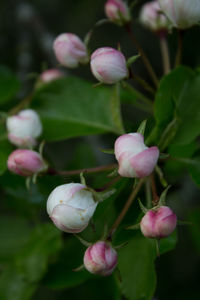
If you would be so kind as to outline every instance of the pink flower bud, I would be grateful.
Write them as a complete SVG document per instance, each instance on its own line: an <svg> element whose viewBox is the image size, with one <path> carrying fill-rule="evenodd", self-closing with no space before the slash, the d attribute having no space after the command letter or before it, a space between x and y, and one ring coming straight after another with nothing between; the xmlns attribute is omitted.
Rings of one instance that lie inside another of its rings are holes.
<svg viewBox="0 0 200 300"><path fill-rule="evenodd" d="M42 73L41 74L39 78L42 82L47 83L51 82L52 81L63 77L64 75L60 70L56 69L49 69L47 70L46 70Z"/></svg>
<svg viewBox="0 0 200 300"><path fill-rule="evenodd" d="M128 70L126 65L126 61L124 55L119 51L109 47L98 48L92 55L91 58L91 69L94 76L101 82L109 84L113 84L127 77L128 75Z"/></svg>
<svg viewBox="0 0 200 300"><path fill-rule="evenodd" d="M50 217L54 223L60 230L71 233L75 233L83 231L87 226L91 217L92 217L95 211L97 204L94 200L92 192L86 189L86 186L78 183L72 183L68 184L61 185L54 189L50 195L47 201L47 211Z"/></svg>
<svg viewBox="0 0 200 300"><path fill-rule="evenodd" d="M157 1L148 2L142 6L142 8L140 14L140 22L145 26L151 30L154 31L159 31L168 30L169 28L169 22L165 15L161 12L160 6L158 1L156 0Z"/></svg>
<svg viewBox="0 0 200 300"><path fill-rule="evenodd" d="M8 139L9 139L11 143L15 144L16 146L25 147L30 147L35 146L36 142L36 138L39 137L42 131L42 127L41 122L38 115L34 110L30 109L26 109L19 112L19 114L7 118L6 127L7 125L8 135Z"/></svg>
<svg viewBox="0 0 200 300"><path fill-rule="evenodd" d="M166 206L162 206L157 209L153 209L148 211L142 219L140 223L140 227L143 234L145 236L149 238L156 238L158 239L166 237L170 235L174 230L176 226L177 222L177 218L176 216L170 208Z"/></svg>
<svg viewBox="0 0 200 300"><path fill-rule="evenodd" d="M88 248L87 249L84 256L84 265L86 269L90 272L94 274L98 274L103 276L107 276L111 275L117 264L117 252L112 248L110 244L103 241L99 241Z"/></svg>
<svg viewBox="0 0 200 300"><path fill-rule="evenodd" d="M118 172L121 176L126 177L133 177L140 178L145 177L151 174L157 162L159 155L159 149L155 146L149 148L145 146L144 141L144 137L139 133L128 133L130 134L125 134L121 136L116 140L114 148L116 158L119 164Z"/></svg>
<svg viewBox="0 0 200 300"><path fill-rule="evenodd" d="M54 42L53 47L56 57L60 64L69 68L76 68L79 64L80 63L86 63L88 60L88 56L86 47L79 37L74 34L70 33L65 33L61 34L56 38Z"/></svg>
<svg viewBox="0 0 200 300"><path fill-rule="evenodd" d="M200 21L200 1L198 0L159 0L160 5L161 9L166 15L172 23L174 27L178 27L180 29L186 29L190 27L199 23Z"/></svg>
<svg viewBox="0 0 200 300"><path fill-rule="evenodd" d="M129 9L127 5L124 1L120 0L107 0L106 4L105 5L105 13L108 18L109 19L113 22L119 24L119 25L123 25L124 23L129 22L131 18Z"/></svg>
<svg viewBox="0 0 200 300"><path fill-rule="evenodd" d="M42 158L40 154L34 151L25 149L18 149L11 153L9 157L7 162L8 168L10 171L16 174L23 176L31 176L35 174L35 173L39 173L46 170L48 168L47 167Z"/></svg>

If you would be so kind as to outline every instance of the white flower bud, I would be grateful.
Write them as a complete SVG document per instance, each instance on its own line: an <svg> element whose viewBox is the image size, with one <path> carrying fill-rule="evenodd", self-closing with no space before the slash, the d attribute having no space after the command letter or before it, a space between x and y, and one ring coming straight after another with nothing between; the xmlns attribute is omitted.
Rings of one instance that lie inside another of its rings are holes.
<svg viewBox="0 0 200 300"><path fill-rule="evenodd" d="M142 178L150 175L155 167L157 163L159 156L159 149L155 146L148 148L144 143L144 137L139 133L128 133L130 134L125 134L119 137L115 142L114 151L115 149L115 156L118 161L119 165L118 173L124 177Z"/></svg>
<svg viewBox="0 0 200 300"><path fill-rule="evenodd" d="M47 211L50 217L54 223L60 230L71 233L75 233L83 231L87 226L89 222L95 211L97 204L94 200L93 195L91 191L87 190L86 186L78 183L72 183L68 184L61 185L54 189L50 195L47 201Z"/></svg>
<svg viewBox="0 0 200 300"><path fill-rule="evenodd" d="M127 77L128 75L128 70L126 65L126 61L124 55L119 51L110 47L103 47L98 49L92 54L91 59L91 69L94 76L101 82L109 84L113 84Z"/></svg>
<svg viewBox="0 0 200 300"><path fill-rule="evenodd" d="M140 14L140 22L145 26L151 30L156 32L161 31L165 31L169 29L169 21L166 17L161 11L161 9L158 0L153 1L149 2L148 2L143 5Z"/></svg>
<svg viewBox="0 0 200 300"><path fill-rule="evenodd" d="M39 137L42 131L42 127L41 122L38 115L34 110L30 109L26 109L19 112L18 115L15 115L7 118L6 124L8 132L8 138L10 142L20 147L31 147L36 145L36 138Z"/></svg>
<svg viewBox="0 0 200 300"><path fill-rule="evenodd" d="M166 15L172 23L174 27L176 27L180 29L186 29L190 27L199 23L200 21L200 0L159 0L160 5L161 9Z"/></svg>
<svg viewBox="0 0 200 300"><path fill-rule="evenodd" d="M70 33L65 33L61 34L56 38L54 42L53 47L56 57L60 64L69 68L76 68L79 64L80 63L87 63L88 61L88 55L87 50L85 45L77 35Z"/></svg>

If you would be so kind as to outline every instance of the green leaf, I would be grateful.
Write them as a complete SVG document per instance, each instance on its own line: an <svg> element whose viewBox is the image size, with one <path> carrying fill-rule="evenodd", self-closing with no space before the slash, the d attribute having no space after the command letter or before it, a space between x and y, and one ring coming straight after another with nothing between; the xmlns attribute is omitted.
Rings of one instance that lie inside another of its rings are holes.
<svg viewBox="0 0 200 300"><path fill-rule="evenodd" d="M186 106L189 107L188 102L188 96L190 95L185 96L187 91L191 89L190 85L193 80L195 75L193 71L186 67L180 66L162 79L157 93L155 101L154 108L156 123L157 140L159 141L161 135L165 132L167 136L171 135L172 140L175 136L180 140L179 135L181 130L183 137L184 131L181 126L179 131L176 124L183 125L186 121L187 127L190 127L188 116L186 116L185 109L187 110ZM193 98L189 97L190 101L196 105L198 105L196 97ZM192 114L198 114L198 109L195 109ZM175 134L178 129L179 134L175 135ZM191 118L191 109L190 111L190 116ZM164 136L163 140L167 138Z"/></svg>
<svg viewBox="0 0 200 300"><path fill-rule="evenodd" d="M118 264L122 279L122 283L121 286L123 294L130 300L151 300L154 294L156 283L156 275L154 267L154 262L156 255L155 249L155 245L154 241L145 238L140 234L136 234L132 240L130 240L127 246L119 250L119 264Z"/></svg>
<svg viewBox="0 0 200 300"><path fill-rule="evenodd" d="M7 102L13 98L18 91L20 87L20 83L19 81L13 73L8 69L6 67L0 66L0 105L1 105Z"/></svg>
<svg viewBox="0 0 200 300"><path fill-rule="evenodd" d="M42 119L44 130L44 139L48 141L54 141L79 136L112 132L120 134L121 132L119 120L113 115L113 110L112 106L113 101L111 89L103 87L94 88L91 83L75 77L69 77L67 78L58 80L36 91L34 96L32 105L39 113ZM115 109L115 110L120 111L117 103Z"/></svg>
<svg viewBox="0 0 200 300"><path fill-rule="evenodd" d="M29 238L29 240L19 253L15 256L14 261L9 267L9 268L2 273L0 277L0 299L9 300L29 300L31 297L35 289L37 288L38 282L43 277L45 272L46 272L49 258L51 255L57 253L61 246L60 232L51 224L46 224L37 227L32 233Z"/></svg>
<svg viewBox="0 0 200 300"><path fill-rule="evenodd" d="M160 255L161 255L168 252L172 250L176 247L178 237L177 236L177 230L175 230L171 235L166 238L161 239L159 243L159 249Z"/></svg>
<svg viewBox="0 0 200 300"><path fill-rule="evenodd" d="M13 216L1 216L0 221L0 240L3 241L0 248L0 261L3 262L7 262L8 260L12 258L12 256L19 252L26 244L29 238L31 231L30 225L28 221L24 219L15 217Z"/></svg>
<svg viewBox="0 0 200 300"><path fill-rule="evenodd" d="M70 237L66 242L64 247L60 253L57 262L49 266L49 271L43 280L43 284L53 289L68 288L73 287L82 283L93 276L85 270L77 272L72 271L83 263L83 254L86 249L75 237Z"/></svg>

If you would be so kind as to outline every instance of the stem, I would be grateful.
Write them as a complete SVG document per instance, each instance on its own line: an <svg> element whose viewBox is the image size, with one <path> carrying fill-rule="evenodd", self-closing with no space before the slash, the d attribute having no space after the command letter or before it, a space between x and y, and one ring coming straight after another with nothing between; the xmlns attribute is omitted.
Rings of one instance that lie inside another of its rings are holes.
<svg viewBox="0 0 200 300"><path fill-rule="evenodd" d="M146 179L144 178L142 179L140 179L137 186L136 187L132 192L130 195L121 212L112 226L110 230L108 235L108 239L110 239L122 221L129 209L134 200L142 186Z"/></svg>
<svg viewBox="0 0 200 300"><path fill-rule="evenodd" d="M133 86L132 86L128 83L124 81L122 86L128 90L133 94L134 98L136 98L140 99L143 103L141 103L136 100L134 104L135 107L137 107L143 111L147 112L152 114L153 110L153 105L152 101L145 96L141 93L139 91L135 90Z"/></svg>
<svg viewBox="0 0 200 300"><path fill-rule="evenodd" d="M155 180L153 172L150 177L151 181L152 195L153 197L152 202L153 206L156 206L158 204L159 200L159 198L157 194L157 192Z"/></svg>
<svg viewBox="0 0 200 300"><path fill-rule="evenodd" d="M111 165L102 166L91 168L75 170L67 171L57 171L50 167L47 173L50 175L71 176L69 175L79 175L81 173L94 173L103 172L115 169L118 165L119 164L109 164Z"/></svg>
<svg viewBox="0 0 200 300"><path fill-rule="evenodd" d="M131 28L130 23L128 23L124 26L130 38L136 47L139 53L140 54L144 64L145 65L148 72L156 88L158 87L159 81L152 67L152 66L143 49L135 37Z"/></svg>
<svg viewBox="0 0 200 300"><path fill-rule="evenodd" d="M135 78L135 82L136 81L147 91L154 95L155 94L155 90L142 78L139 76L135 74L133 76L133 81Z"/></svg>
<svg viewBox="0 0 200 300"><path fill-rule="evenodd" d="M16 114L26 106L31 103L32 99L32 95L33 96L31 93L30 95L23 99L20 103L10 110L9 115L13 115Z"/></svg>
<svg viewBox="0 0 200 300"><path fill-rule="evenodd" d="M105 190L109 188L111 186L117 182L118 182L121 177L119 176L116 177L107 183L102 187L94 190L97 192L100 192Z"/></svg>
<svg viewBox="0 0 200 300"><path fill-rule="evenodd" d="M166 37L165 36L161 36L160 39L160 43L161 51L163 62L163 68L164 74L168 74L170 71L170 64L169 51Z"/></svg>
<svg viewBox="0 0 200 300"><path fill-rule="evenodd" d="M181 62L182 56L183 40L183 31L179 30L178 31L178 46L175 62L175 67L177 67Z"/></svg>

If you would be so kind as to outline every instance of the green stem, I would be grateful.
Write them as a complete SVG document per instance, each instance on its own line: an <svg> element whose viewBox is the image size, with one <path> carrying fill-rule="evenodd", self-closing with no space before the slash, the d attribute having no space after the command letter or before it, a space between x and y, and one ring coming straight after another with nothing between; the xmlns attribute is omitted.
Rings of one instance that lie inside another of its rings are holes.
<svg viewBox="0 0 200 300"><path fill-rule="evenodd" d="M134 98L139 98L137 99L142 100L140 101L136 100L134 103L134 106L137 107L143 111L147 112L152 114L153 112L153 105L152 101L145 96L141 93L139 91L135 90L133 86L132 86L128 83L124 81L123 84L124 88L125 88L130 92L133 94ZM142 103L140 102L142 101L144 103Z"/></svg>

